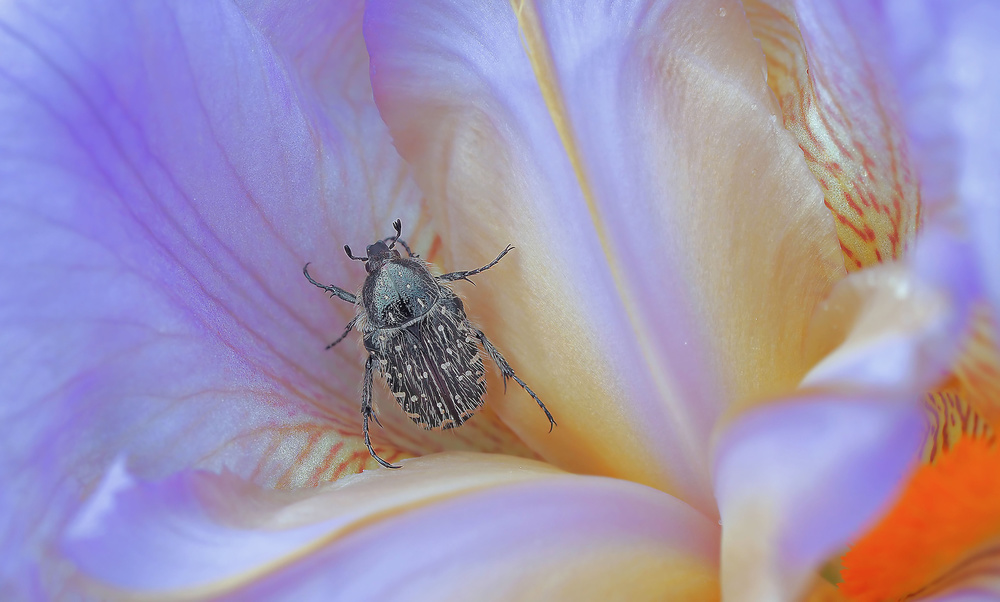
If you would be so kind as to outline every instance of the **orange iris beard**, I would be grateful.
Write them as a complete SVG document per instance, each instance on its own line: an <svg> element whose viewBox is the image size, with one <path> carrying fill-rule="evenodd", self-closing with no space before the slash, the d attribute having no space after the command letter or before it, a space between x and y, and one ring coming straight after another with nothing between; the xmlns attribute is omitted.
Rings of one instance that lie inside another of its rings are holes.
<svg viewBox="0 0 1000 602"><path fill-rule="evenodd" d="M1000 452L991 440L963 437L934 463L920 466L893 507L876 526L863 536L842 559L844 567L840 591L853 600L869 602L900 599L933 586L959 563L972 555L985 544L1000 537Z"/></svg>

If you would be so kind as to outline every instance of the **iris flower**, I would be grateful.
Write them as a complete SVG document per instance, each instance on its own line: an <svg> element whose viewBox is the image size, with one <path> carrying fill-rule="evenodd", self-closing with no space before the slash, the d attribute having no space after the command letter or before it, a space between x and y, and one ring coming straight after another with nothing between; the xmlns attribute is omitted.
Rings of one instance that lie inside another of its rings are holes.
<svg viewBox="0 0 1000 602"><path fill-rule="evenodd" d="M996 591L997 489L990 373L1000 286L997 269L997 6L887 0L877 5L813 0L558 2L407 0L64 2L15 0L0 6L1 471L0 590L6 599L86 598L711 600L874 599ZM359 392L364 357L360 345L323 350L353 315L350 305L329 300L301 277L308 260L314 277L352 290L365 276L340 250L386 236L398 217L413 248L443 271L479 267L510 242L517 250L462 291L470 312L557 417L554 431L524 392L491 381L485 410L459 430L422 432L378 386L375 447L398 471L377 467L360 440Z"/></svg>

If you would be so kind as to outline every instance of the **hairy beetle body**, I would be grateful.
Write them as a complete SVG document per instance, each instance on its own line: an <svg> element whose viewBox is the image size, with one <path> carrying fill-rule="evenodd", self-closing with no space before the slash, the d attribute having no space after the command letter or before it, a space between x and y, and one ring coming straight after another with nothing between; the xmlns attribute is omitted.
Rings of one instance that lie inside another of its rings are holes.
<svg viewBox="0 0 1000 602"><path fill-rule="evenodd" d="M364 343L393 394L406 414L419 425L427 429L460 427L482 404L486 389L485 372L479 351L475 328L466 317L460 300L448 288L442 287L442 295L424 314L405 325L394 328L372 328L365 333Z"/></svg>
<svg viewBox="0 0 1000 602"><path fill-rule="evenodd" d="M486 388L485 372L480 346L499 368L504 380L513 379L533 398L548 418L551 430L557 423L537 396L515 373L500 353L479 329L468 320L463 303L447 283L468 278L497 264L513 247L506 247L494 261L479 269L433 276L425 262L411 252L408 245L400 239L401 223L395 220L396 236L377 241L367 247L367 257L355 257L345 245L348 258L364 261L368 273L359 298L336 286L320 284L309 275L307 263L302 272L311 283L337 297L356 305L356 314L340 337L326 348L336 346L356 325L360 328L368 356L362 392L363 435L369 452L382 466L398 468L379 457L370 444L369 419L375 419L371 397L372 371L378 369L403 410L415 423L426 429L445 429L460 426L483 405ZM393 247L398 241L410 256L404 258Z"/></svg>

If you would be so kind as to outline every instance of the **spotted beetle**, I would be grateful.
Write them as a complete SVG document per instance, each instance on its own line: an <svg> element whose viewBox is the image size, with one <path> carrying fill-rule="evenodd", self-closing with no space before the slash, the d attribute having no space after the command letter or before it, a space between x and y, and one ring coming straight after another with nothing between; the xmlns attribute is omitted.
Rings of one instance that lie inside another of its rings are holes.
<svg viewBox="0 0 1000 602"><path fill-rule="evenodd" d="M405 413L418 425L428 430L448 429L462 425L483 404L486 389L485 372L479 344L500 370L506 392L507 378L513 379L532 397L549 420L550 433L556 422L542 401L513 370L505 359L481 331L467 319L462 300L450 289L449 282L465 280L494 266L514 247L508 245L493 261L478 269L433 276L425 263L401 238L401 220L393 221L395 235L377 241L367 247L367 257L355 257L347 244L344 249L350 259L364 261L367 275L359 297L336 286L320 284L309 275L307 262L302 271L310 283L355 306L356 312L340 337L325 348L329 349L342 341L357 326L361 332L368 355L365 365L361 404L365 445L373 458L386 468L400 468L379 457L370 443L369 419L381 425L373 411L372 396L373 369L377 368ZM398 243L406 250L408 257L403 257L394 247Z"/></svg>

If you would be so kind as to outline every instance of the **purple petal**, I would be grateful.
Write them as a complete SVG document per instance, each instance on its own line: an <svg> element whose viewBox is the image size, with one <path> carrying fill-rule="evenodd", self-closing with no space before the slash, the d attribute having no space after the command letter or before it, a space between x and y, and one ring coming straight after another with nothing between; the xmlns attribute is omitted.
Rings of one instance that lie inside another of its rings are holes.
<svg viewBox="0 0 1000 602"><path fill-rule="evenodd" d="M686 505L660 492L636 484L603 478L566 475L538 462L497 455L447 454L404 461L405 469L398 472L372 471L308 493L277 492L258 489L233 477L186 472L162 482L141 484L113 471L74 524L64 545L70 559L94 580L123 594L225 596L241 599L330 599L370 600L399 599L513 599L528 594L578 592L585 599L600 599L603 593L705 596L716 590L718 527Z"/></svg>
<svg viewBox="0 0 1000 602"><path fill-rule="evenodd" d="M968 7L956 17L947 41L950 46L950 66L959 96L953 110L957 123L962 159L958 190L977 249L986 286L991 297L994 317L1000 316L1000 212L1000 170L997 165L1000 154L1000 43L997 36L1000 25L1000 7L993 3L980 2Z"/></svg>
<svg viewBox="0 0 1000 602"><path fill-rule="evenodd" d="M76 5L53 2L10 2L0 9L0 328L3 462L0 513L11 519L0 536L8 561L0 569L0 581L31 587L25 565L48 552L46 540L116 455L127 454L131 471L149 478L190 466L229 470L260 483L283 486L314 483L359 470L371 461L359 437L360 352L349 343L324 354L323 347L340 333L353 311L349 304L331 301L302 278L302 264L312 259L315 277L354 288L365 271L342 256L343 243L363 244L387 231L394 216L419 225L420 197L372 104L360 28L360 3L310 4L297 21L293 5L283 17L255 22L226 2L124 4L108 0ZM384 415L387 433L374 436L387 456L467 445L455 437L435 440L420 433L398 409ZM292 41L299 34L326 39L340 60L320 62L323 51L300 52ZM502 449L513 437L497 429L491 449Z"/></svg>
<svg viewBox="0 0 1000 602"><path fill-rule="evenodd" d="M945 81L937 81L939 91L950 90L953 100L948 117L953 120L957 142L957 194L975 243L986 287L992 301L994 317L1000 315L1000 196L1000 171L997 167L997 159L1000 155L1000 44L996 34L1000 25L1000 7L993 3L980 1L953 5L935 3L946 31L940 43L945 49L946 71L936 75ZM937 158L932 145L919 147L930 157ZM910 20L905 20L897 26L902 30L908 26ZM912 119L913 128L919 127L920 119Z"/></svg>
<svg viewBox="0 0 1000 602"><path fill-rule="evenodd" d="M973 0L958 3L927 0L904 2L893 0L885 2L883 19L887 33L878 40L890 56L894 76L906 106L906 127L921 168L922 193L938 201L948 210L942 218L957 221L972 242L977 272L972 278L981 283L984 302L971 326L965 353L955 371L972 405L995 426L1000 413L1000 383L996 377L1000 361L997 342L1000 338L1000 236L1000 169L996 168L1000 150L1000 45L996 33L1000 25L1000 9L995 2Z"/></svg>
<svg viewBox="0 0 1000 602"><path fill-rule="evenodd" d="M823 561L841 550L890 503L898 485L915 462L925 427L917 398L866 397L824 393L802 394L791 403L773 404L742 415L720 438L715 464L716 491L723 523L722 579L724 596L745 600L793 599L800 595Z"/></svg>
<svg viewBox="0 0 1000 602"><path fill-rule="evenodd" d="M994 34L1000 21L1000 9L990 0L975 0L959 3L924 0L913 1L885 0L881 16L882 32L872 42L881 45L890 57L893 74L904 102L907 131L920 165L921 181L925 194L942 202L958 200L972 212L970 225L974 231L994 233L1000 226L997 171L993 159L1000 151L996 136L1000 123L998 68L996 59L1000 46Z"/></svg>
<svg viewBox="0 0 1000 602"><path fill-rule="evenodd" d="M676 493L707 513L714 513L706 464L709 434L719 413L735 401L794 386L805 372L799 351L808 315L844 270L831 219L795 142L782 127L763 75L764 61L736 2L721 2L525 3L516 15L508 3L395 2L376 0L367 5L365 30L376 100L402 155L414 165L416 179L439 213L448 215L455 267L478 263L509 240L522 252L514 267L524 275L501 288L479 287L475 300L499 316L489 325L518 362L515 366L559 416L571 414L550 437L531 404L505 402L503 417L550 460L568 468L635 479Z"/></svg>

